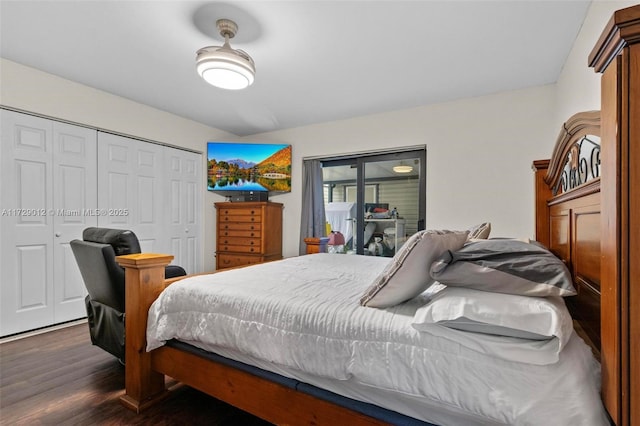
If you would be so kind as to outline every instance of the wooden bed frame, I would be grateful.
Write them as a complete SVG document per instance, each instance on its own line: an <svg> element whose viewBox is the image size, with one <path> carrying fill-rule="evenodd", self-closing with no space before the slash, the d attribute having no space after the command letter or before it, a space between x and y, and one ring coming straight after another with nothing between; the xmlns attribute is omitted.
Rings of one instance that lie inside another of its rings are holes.
<svg viewBox="0 0 640 426"><path fill-rule="evenodd" d="M640 419L640 102L640 6L634 6L614 13L589 58L589 65L602 74L601 111L577 114L564 125L551 160L534 162L536 194L536 237L566 262L573 274L579 294L568 303L576 321L576 328L592 346L602 362L603 400L613 422L619 426L631 424L631 419ZM276 424L385 424L378 420L280 384L166 345L149 353L145 352L147 312L151 304L170 282L164 280L163 270L174 256L158 254L138 254L118 257L118 261L126 270L126 347L125 394L121 399L126 406L138 412L166 397L165 375ZM586 134L599 135L601 139L601 176L577 187L554 195L553 190L560 180L566 160L576 143Z"/></svg>

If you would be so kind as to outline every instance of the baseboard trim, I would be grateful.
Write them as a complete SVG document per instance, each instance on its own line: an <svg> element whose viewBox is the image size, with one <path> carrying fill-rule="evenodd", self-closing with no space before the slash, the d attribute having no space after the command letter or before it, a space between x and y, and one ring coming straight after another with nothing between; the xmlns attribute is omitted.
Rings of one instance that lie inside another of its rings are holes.
<svg viewBox="0 0 640 426"><path fill-rule="evenodd" d="M87 318L82 318L80 319L74 320L67 322L44 327L12 335L7 336L0 339L0 344L6 343L41 334L77 325L87 323Z"/></svg>

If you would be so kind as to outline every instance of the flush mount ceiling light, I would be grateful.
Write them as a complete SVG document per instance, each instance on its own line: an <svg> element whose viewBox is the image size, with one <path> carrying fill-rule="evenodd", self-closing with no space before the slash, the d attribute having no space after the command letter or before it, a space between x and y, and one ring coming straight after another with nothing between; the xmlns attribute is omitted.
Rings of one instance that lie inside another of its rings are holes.
<svg viewBox="0 0 640 426"><path fill-rule="evenodd" d="M409 165L405 165L402 161L400 164L393 167L393 171L397 173L410 173L413 169L413 167Z"/></svg>
<svg viewBox="0 0 640 426"><path fill-rule="evenodd" d="M220 19L215 22L220 34L225 38L224 46L209 46L198 50L196 58L196 66L198 74L211 85L221 88L233 90L243 89L249 86L253 83L255 74L255 64L251 57L244 51L231 48L229 43L229 39L234 37L238 29L237 23L227 19Z"/></svg>

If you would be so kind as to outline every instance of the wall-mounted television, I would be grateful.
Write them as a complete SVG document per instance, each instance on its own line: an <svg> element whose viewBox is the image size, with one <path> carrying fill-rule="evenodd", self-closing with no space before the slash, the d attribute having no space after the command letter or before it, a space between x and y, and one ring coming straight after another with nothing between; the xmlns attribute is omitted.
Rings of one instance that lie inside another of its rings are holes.
<svg viewBox="0 0 640 426"><path fill-rule="evenodd" d="M237 194L258 192L277 193L291 192L291 168L292 162L291 145L285 144L259 143L224 142L207 142L207 189L225 196L232 196Z"/></svg>

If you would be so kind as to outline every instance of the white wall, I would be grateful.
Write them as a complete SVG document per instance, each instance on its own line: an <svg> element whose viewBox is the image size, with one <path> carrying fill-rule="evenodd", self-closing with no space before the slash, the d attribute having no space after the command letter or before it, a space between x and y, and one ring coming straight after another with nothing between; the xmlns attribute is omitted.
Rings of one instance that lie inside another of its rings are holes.
<svg viewBox="0 0 640 426"><path fill-rule="evenodd" d="M427 145L427 193L426 228L465 229L484 220L492 222L495 236L533 237L533 174L531 170L532 161L550 156L557 131L553 127L555 87L551 85L446 103L256 135L243 139L258 141L291 143L293 147L292 193L271 199L285 203L285 256L297 254L301 201L301 162L304 157L345 153L417 145Z"/></svg>
<svg viewBox="0 0 640 426"><path fill-rule="evenodd" d="M28 67L0 58L0 104L5 106L98 128L117 132L195 151L203 152L203 170L206 170L206 142L210 140L235 138L232 134L144 105ZM214 270L215 235L214 197L207 191L203 198L203 265L206 270Z"/></svg>
<svg viewBox="0 0 640 426"><path fill-rule="evenodd" d="M556 125L558 132L562 123L573 114L577 112L600 109L600 75L588 66L588 57L614 11L637 4L637 1L604 1L600 0L592 2L580 32L576 39L557 83Z"/></svg>

